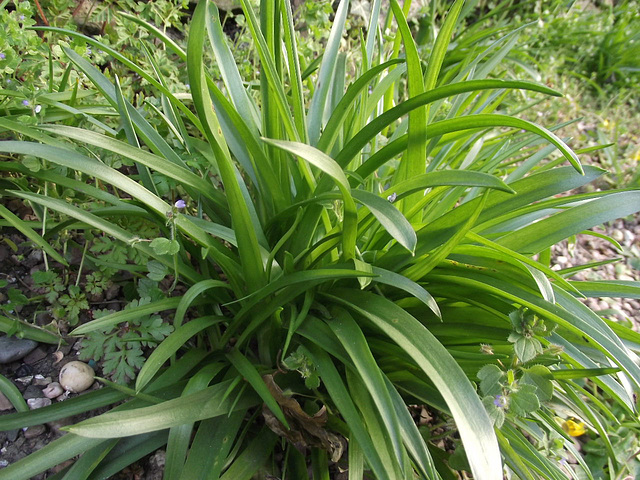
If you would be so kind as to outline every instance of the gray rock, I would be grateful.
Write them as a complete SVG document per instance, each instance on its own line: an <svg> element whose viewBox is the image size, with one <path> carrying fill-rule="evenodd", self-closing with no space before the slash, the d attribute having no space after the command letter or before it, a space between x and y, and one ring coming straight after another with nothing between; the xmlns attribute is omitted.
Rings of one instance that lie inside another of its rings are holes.
<svg viewBox="0 0 640 480"><path fill-rule="evenodd" d="M45 398L45 396L42 390L42 389L35 385L29 385L25 390L23 394L23 398L27 400L29 399L38 398Z"/></svg>
<svg viewBox="0 0 640 480"><path fill-rule="evenodd" d="M37 425L35 426L29 427L24 433L25 438L30 439L35 438L39 436L44 434L47 428L43 425Z"/></svg>
<svg viewBox="0 0 640 480"><path fill-rule="evenodd" d="M14 337L1 336L0 339L0 364L5 364L13 362L26 356L38 346L38 343L32 340L26 339L21 339Z"/></svg>
<svg viewBox="0 0 640 480"><path fill-rule="evenodd" d="M47 357L47 351L41 347L38 347L30 353L24 357L23 362L29 364L34 364Z"/></svg>

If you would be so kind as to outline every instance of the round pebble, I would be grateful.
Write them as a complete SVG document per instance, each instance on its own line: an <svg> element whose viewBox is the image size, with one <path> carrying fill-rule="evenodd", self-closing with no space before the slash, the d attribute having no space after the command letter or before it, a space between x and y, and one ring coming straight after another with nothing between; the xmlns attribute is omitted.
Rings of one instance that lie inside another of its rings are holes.
<svg viewBox="0 0 640 480"><path fill-rule="evenodd" d="M93 369L90 366L83 362L77 361L72 361L63 366L60 372L59 379L59 383L64 389L73 393L79 393L88 389L93 384L95 373Z"/></svg>

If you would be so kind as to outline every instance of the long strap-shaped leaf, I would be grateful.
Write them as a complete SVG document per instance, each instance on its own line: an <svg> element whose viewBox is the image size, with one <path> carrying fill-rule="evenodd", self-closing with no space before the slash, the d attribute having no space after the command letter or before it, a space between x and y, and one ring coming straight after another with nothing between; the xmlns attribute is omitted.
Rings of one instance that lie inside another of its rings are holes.
<svg viewBox="0 0 640 480"><path fill-rule="evenodd" d="M196 175L187 168L172 163L163 158L143 150L139 146L135 147L119 140L85 129L62 125L41 126L44 130L81 142L101 148L123 156L163 174L195 189L200 193L218 202L223 200L221 195L215 193L212 183Z"/></svg>
<svg viewBox="0 0 640 480"><path fill-rule="evenodd" d="M331 359L325 350L309 343L304 350L313 361L317 368L322 380L338 410L346 422L353 436L358 442L370 467L378 480L391 480L387 467L381 461L379 452L368 433L348 391L341 377Z"/></svg>
<svg viewBox="0 0 640 480"><path fill-rule="evenodd" d="M351 315L343 309L335 309L333 319L327 323L353 362L356 371L369 392L378 410L383 423L387 431L399 465L402 465L403 449L401 445L400 429L398 419L395 413L390 394L384 381L383 375L373 356L365 338L364 334Z"/></svg>
<svg viewBox="0 0 640 480"><path fill-rule="evenodd" d="M97 228L119 240L129 244L140 250L149 256L154 258L169 267L173 266L173 259L167 255L157 255L153 249L139 241L139 238L118 226L84 210L78 208L61 200L42 195L25 192L11 191L13 195L47 207L75 218L86 224ZM191 281L196 281L201 280L201 275L192 268L184 263L179 263L179 273L187 278ZM211 241L211 245L215 245L215 241ZM223 262L227 263L224 259Z"/></svg>
<svg viewBox="0 0 640 480"><path fill-rule="evenodd" d="M347 178L341 167L331 158L322 152L313 147L301 143L267 139L264 139L266 142L300 157L318 168L335 180L343 198L344 209L343 222L343 260L349 260L355 256L355 249L357 234L357 214L354 200L351 194L350 186Z"/></svg>
<svg viewBox="0 0 640 480"><path fill-rule="evenodd" d="M425 105L412 110L409 114L408 141L407 149L396 172L393 183L398 183L424 173L426 168L426 144L425 140L427 127L427 111ZM422 67L417 48L402 10L396 0L391 0L390 4L403 40L407 64L407 86L410 97L416 97L424 92ZM400 211L406 214L411 202L409 198L406 202L399 202Z"/></svg>
<svg viewBox="0 0 640 480"><path fill-rule="evenodd" d="M406 114L415 109L441 99L464 93L490 89L500 89L505 88L530 90L552 95L559 95L556 91L544 86L530 82L495 80L475 80L443 86L421 94L401 103L377 117L364 127L344 148L335 159L342 165L347 164L366 144L385 128ZM447 132L438 132L433 134L429 133L430 138ZM430 124L430 129L436 124ZM477 129L483 125L476 125ZM460 117L464 119L469 117Z"/></svg>
<svg viewBox="0 0 640 480"><path fill-rule="evenodd" d="M191 438L191 434L195 423L187 423L182 425L176 426L170 429L167 445L164 475L164 480L177 480L184 466ZM224 366L222 362L208 363L196 373L189 381L181 394L185 396L205 389L213 378L217 375Z"/></svg>
<svg viewBox="0 0 640 480"><path fill-rule="evenodd" d="M234 167L228 153L219 143L216 137L217 127L217 122L213 111L203 68L203 53L205 36L206 8L206 1L200 2L194 12L189 38L187 54L187 65L194 103L208 140L212 147L226 192L231 213L233 225L237 235L239 252L246 282L249 291L254 291L264 285L265 279L255 227L251 219L248 207L245 203L245 198L240 188Z"/></svg>
<svg viewBox="0 0 640 480"><path fill-rule="evenodd" d="M358 98L359 94L363 91L378 74L392 66L402 63L402 59L396 59L384 63L372 68L363 74L352 84L349 87L339 103L335 106L316 146L320 150L327 152L332 148L348 113Z"/></svg>
<svg viewBox="0 0 640 480"><path fill-rule="evenodd" d="M155 348L140 371L136 383L136 392L140 392L153 378L168 359L184 346L187 341L193 336L207 328L223 321L225 317L220 317L211 315L198 318L187 323L178 328L166 338Z"/></svg>
<svg viewBox="0 0 640 480"><path fill-rule="evenodd" d="M40 473L103 443L105 439L88 439L74 435L68 434L50 443L26 457L0 470L0 480L28 480Z"/></svg>
<svg viewBox="0 0 640 480"><path fill-rule="evenodd" d="M161 430L186 423L222 415L226 415L233 411L245 409L259 403L257 396L245 390L240 396L238 402L233 398L229 398L228 391L231 381L224 381L196 393L166 401L156 405L120 411L109 412L65 428L72 433L91 438L114 438Z"/></svg>
<svg viewBox="0 0 640 480"><path fill-rule="evenodd" d="M280 406L265 383L254 365L241 353L236 349L232 349L226 356L236 369L260 396L266 405L282 424L289 430L289 425Z"/></svg>
<svg viewBox="0 0 640 480"><path fill-rule="evenodd" d="M640 210L640 191L628 191L609 194L587 202L564 211L516 231L501 238L497 243L514 250L526 253L536 253L570 236L608 221L636 213Z"/></svg>
<svg viewBox="0 0 640 480"><path fill-rule="evenodd" d="M310 104L308 118L309 140L312 145L316 145L320 136L324 118L325 109L329 100L329 88L331 84L336 67L340 42L343 34L350 1L348 0L341 0L338 9L334 18L331 30L318 75L317 86Z"/></svg>
<svg viewBox="0 0 640 480"><path fill-rule="evenodd" d="M261 63L261 67L267 77L269 84L269 88L272 89L277 108L286 131L290 138L299 139L300 137L291 118L291 113L288 108L286 100L286 94L282 83L278 75L276 66L269 52L269 48L261 31L251 3L246 0L241 0L242 6L246 21L255 43Z"/></svg>
<svg viewBox="0 0 640 480"><path fill-rule="evenodd" d="M509 185L519 193L513 194L494 190L490 195L477 223L473 231L482 231L483 225L500 216L512 212L549 197L584 185L592 181L604 172L596 167L586 166L584 175L578 175L572 167L563 167L529 176ZM481 199L477 198L458 207L426 225L417 231L418 241L416 251L416 257L428 253L457 232L459 227L472 213ZM400 266L411 260L402 246L398 245L393 245L376 265L396 271Z"/></svg>
<svg viewBox="0 0 640 480"><path fill-rule="evenodd" d="M228 416L217 417L201 422L190 449L188 457L179 480L206 479L218 479L230 450L234 445L233 440L236 436L246 412L242 411L237 411ZM216 445L215 451L211 451L211 445Z"/></svg>
<svg viewBox="0 0 640 480"><path fill-rule="evenodd" d="M36 245L58 262L59 262L63 265L67 266L68 262L46 241L22 220L2 205L0 205L0 216L5 218L9 223L12 226L18 230Z"/></svg>
<svg viewBox="0 0 640 480"><path fill-rule="evenodd" d="M492 424L472 384L445 348L425 327L406 311L380 296L366 292L344 289L326 295L327 298L357 312L375 325L398 344L430 378L445 400L455 420L465 447L474 478L481 480L502 480L502 469L500 453Z"/></svg>
<svg viewBox="0 0 640 480"><path fill-rule="evenodd" d="M207 2L208 12L207 30L210 42L219 67L222 78L233 103L237 110L253 133L257 135L260 128L259 120L256 114L254 107L245 90L242 79L239 73L231 52L226 42L225 35L221 26L219 12L214 2Z"/></svg>

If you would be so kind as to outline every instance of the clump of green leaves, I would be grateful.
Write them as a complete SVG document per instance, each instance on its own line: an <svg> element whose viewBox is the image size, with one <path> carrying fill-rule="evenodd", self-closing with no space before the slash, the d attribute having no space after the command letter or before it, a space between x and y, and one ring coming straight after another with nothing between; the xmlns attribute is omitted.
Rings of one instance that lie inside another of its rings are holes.
<svg viewBox="0 0 640 480"><path fill-rule="evenodd" d="M299 348L298 350L294 352L282 361L283 366L287 369L297 371L302 377L307 388L312 390L318 388L320 384L320 378L316 367L311 359L305 354L303 350Z"/></svg>
<svg viewBox="0 0 640 480"><path fill-rule="evenodd" d="M159 314L141 316L127 322L114 329L110 327L102 330L96 330L88 334L81 340L79 354L80 360L93 360L101 363L103 374L111 378L114 382L124 384L136 378L136 372L144 365L145 357L145 349L154 347L167 337L173 330L173 326L164 321ZM150 304L152 300L150 297L143 297L127 304L124 309L125 310ZM93 318L97 320L114 313L112 309L93 310Z"/></svg>
<svg viewBox="0 0 640 480"><path fill-rule="evenodd" d="M303 69L290 2L261 1L259 18L252 3L242 0L245 23L258 58L247 77L238 69L214 3L200 0L194 13L186 50L154 26L130 15L125 17L164 45L187 71L191 96L176 95L156 64L151 71L97 41L59 30L103 49L154 88L158 98L145 103L71 49L64 50L70 62L96 86L107 111L119 119L114 129L88 112L91 129L52 123L34 128L7 127L31 137L29 141L1 142L0 149L14 156L29 154L70 170L64 181L109 205L104 207L52 197L22 184L10 194L83 225L139 252L140 258L120 266L138 277L136 306L78 326L71 334L92 336L82 358L105 358L105 368L121 381L132 377L147 346L155 345L129 391L135 402L68 428L74 434L54 443L45 462L27 459L4 470L18 475L85 452L85 442L64 448L81 435L97 439L85 462L96 452L129 445L167 444L166 478L251 477L262 467L272 476L292 475L331 478L336 433L350 439L349 477L383 479L452 476L451 467L469 470L477 480L499 480L511 469L529 479L543 471L558 479L563 471L528 440L561 428L544 409L553 404L586 414L592 410L581 398L591 393L572 379L588 377L622 408L633 411L631 393L613 373L624 372L625 379L640 387L640 370L628 349L640 350L639 338L620 325L613 329L575 297L607 291L638 293L636 287L569 281L548 265L549 250L556 242L612 218L635 213L640 197L636 191L563 194L583 187L603 173L597 168L583 166L575 152L555 133L518 117L504 99L506 95L559 95L546 85L501 78L494 70L515 45L516 32L490 43L482 33L455 30L465 2L456 1L434 39L426 69L400 4L392 0L388 21L380 22L379 1L372 4L371 25L386 25L384 33L370 27L353 46L348 27L349 1L340 2L317 68ZM421 435L406 405L428 404L457 429L463 448L447 466L447 452ZM126 311L143 303L144 313L167 311L174 331L161 341L146 325L166 335L158 318L139 319ZM168 298L157 286L171 269L186 290ZM129 168L115 168L100 160L105 150L133 161ZM156 227L154 235L143 233L129 218L143 218ZM189 211L175 215L176 198L190 198ZM96 469L116 468L107 452ZM147 455L142 445L132 450L129 460ZM101 399L115 392L110 385L93 396ZM329 441L304 442L301 427L313 437ZM543 348L548 341L566 348L559 358L556 348ZM107 189L90 190L88 178ZM221 75L208 68L212 56ZM592 408L607 413L601 401ZM559 158L542 162L555 151Z"/></svg>
<svg viewBox="0 0 640 480"><path fill-rule="evenodd" d="M514 352L518 360L523 363L527 363L534 359L539 355L543 353L543 347L541 341L535 336L548 336L553 333L553 329L549 329L546 322L535 314L524 309L520 309L511 313L509 316L514 331L508 336L508 341L513 343Z"/></svg>
<svg viewBox="0 0 640 480"><path fill-rule="evenodd" d="M508 413L514 417L526 417L539 409L543 402L549 401L553 395L552 373L546 366L536 365L526 368L503 370L498 365L489 364L481 368L477 375L480 382L479 386L483 396L483 403L496 427L500 428L503 424Z"/></svg>

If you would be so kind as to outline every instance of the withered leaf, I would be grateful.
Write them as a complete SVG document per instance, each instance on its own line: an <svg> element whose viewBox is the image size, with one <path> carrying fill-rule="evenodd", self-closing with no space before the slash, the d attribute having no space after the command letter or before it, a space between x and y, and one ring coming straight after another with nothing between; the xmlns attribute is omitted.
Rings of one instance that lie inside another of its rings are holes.
<svg viewBox="0 0 640 480"><path fill-rule="evenodd" d="M337 462L342 456L346 442L342 437L326 430L324 426L327 421L327 413L325 405L313 416L308 415L301 407L297 400L284 394L281 388L276 384L272 375L264 375L263 380L276 401L279 405L290 427L289 431L264 404L262 411L266 425L275 433L291 442L299 451L303 451L308 447L317 447L328 451L333 462Z"/></svg>

